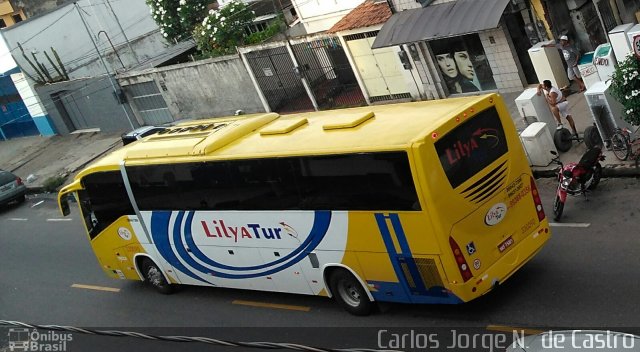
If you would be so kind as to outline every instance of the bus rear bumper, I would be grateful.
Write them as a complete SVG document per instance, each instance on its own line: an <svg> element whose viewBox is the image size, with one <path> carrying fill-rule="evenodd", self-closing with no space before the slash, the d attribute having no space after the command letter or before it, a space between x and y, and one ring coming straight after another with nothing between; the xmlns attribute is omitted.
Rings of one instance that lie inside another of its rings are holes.
<svg viewBox="0 0 640 352"><path fill-rule="evenodd" d="M548 223L547 221L543 221L537 229L514 246L497 261L480 275L476 276L464 284L452 285L450 290L465 303L487 293L498 285L503 283L530 260L540 251L551 236Z"/></svg>

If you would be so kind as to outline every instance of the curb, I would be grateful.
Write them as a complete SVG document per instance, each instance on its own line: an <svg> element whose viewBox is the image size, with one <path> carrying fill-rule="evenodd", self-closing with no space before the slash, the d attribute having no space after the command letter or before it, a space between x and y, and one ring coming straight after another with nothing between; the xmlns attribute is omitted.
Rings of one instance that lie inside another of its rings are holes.
<svg viewBox="0 0 640 352"><path fill-rule="evenodd" d="M603 173L602 177L607 178L637 177L640 177L640 168L633 167L623 164L611 164L603 166ZM553 178L557 176L558 168L553 168L555 169L537 170L533 171L534 178Z"/></svg>

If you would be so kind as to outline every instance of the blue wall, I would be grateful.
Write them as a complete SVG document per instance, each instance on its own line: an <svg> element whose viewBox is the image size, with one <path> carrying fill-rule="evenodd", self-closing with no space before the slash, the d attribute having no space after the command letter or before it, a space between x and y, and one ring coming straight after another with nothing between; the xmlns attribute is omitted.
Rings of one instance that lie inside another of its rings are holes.
<svg viewBox="0 0 640 352"><path fill-rule="evenodd" d="M20 72L17 67L0 75L0 139L8 139L18 137L32 136L40 134L33 119L29 113L26 106L22 100L10 76L12 74Z"/></svg>

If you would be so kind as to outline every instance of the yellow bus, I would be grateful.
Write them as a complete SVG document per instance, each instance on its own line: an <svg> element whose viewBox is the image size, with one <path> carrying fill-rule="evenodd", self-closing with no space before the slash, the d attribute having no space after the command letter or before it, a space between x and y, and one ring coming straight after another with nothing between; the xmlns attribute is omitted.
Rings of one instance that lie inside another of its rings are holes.
<svg viewBox="0 0 640 352"><path fill-rule="evenodd" d="M467 302L484 294L508 278L536 254L550 237L549 227L532 174L513 123L499 94L278 116L274 113L205 120L180 124L115 151L85 168L59 194L59 206L65 216L70 212L67 196L74 194L92 247L103 270L112 278L148 281L162 293L169 293L174 285L183 284L331 296L353 314L368 314L376 301L449 304Z"/></svg>

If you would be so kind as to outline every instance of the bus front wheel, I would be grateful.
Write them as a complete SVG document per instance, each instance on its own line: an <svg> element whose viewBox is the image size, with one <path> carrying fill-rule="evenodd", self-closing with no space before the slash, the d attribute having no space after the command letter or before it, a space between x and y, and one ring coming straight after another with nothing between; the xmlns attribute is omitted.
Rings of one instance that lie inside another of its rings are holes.
<svg viewBox="0 0 640 352"><path fill-rule="evenodd" d="M352 274L345 270L338 270L331 273L329 282L332 294L335 300L346 310L350 313L355 315L364 316L369 315L373 309L374 305L369 299L365 290L357 279Z"/></svg>
<svg viewBox="0 0 640 352"><path fill-rule="evenodd" d="M142 270L145 280L149 283L159 292L163 294L169 294L173 292L173 287L165 278L161 270L151 259L145 258L142 262Z"/></svg>

